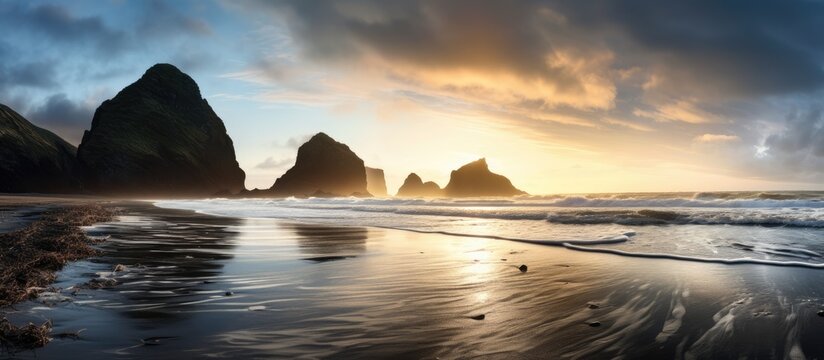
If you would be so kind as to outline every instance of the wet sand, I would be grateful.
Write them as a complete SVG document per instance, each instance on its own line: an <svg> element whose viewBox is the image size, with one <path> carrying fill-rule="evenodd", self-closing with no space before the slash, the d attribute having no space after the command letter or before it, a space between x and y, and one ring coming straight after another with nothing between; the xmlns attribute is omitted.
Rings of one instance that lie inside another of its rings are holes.
<svg viewBox="0 0 824 360"><path fill-rule="evenodd" d="M63 290L1 311L15 322L53 320L55 339L43 349L16 354L16 358L184 358L208 356L230 358L538 358L736 358L743 357L798 358L824 357L824 344L819 339L824 319L816 314L824 305L823 270L759 265L723 265L578 252L562 248L498 240L418 233L385 229L298 224L268 219L243 219L215 217L128 203L118 221L89 228L90 235L111 237L99 246L105 255L66 266L55 285ZM82 289L75 286L97 277L117 280L117 286L101 289ZM118 264L127 266L125 271L112 272ZM79 332L79 338L59 335ZM517 268L522 264L529 266L525 273Z"/></svg>

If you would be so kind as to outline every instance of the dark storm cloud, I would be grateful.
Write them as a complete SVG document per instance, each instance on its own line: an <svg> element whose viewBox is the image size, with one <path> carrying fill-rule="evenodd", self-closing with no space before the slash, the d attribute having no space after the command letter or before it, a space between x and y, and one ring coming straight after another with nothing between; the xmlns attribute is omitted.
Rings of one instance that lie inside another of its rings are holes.
<svg viewBox="0 0 824 360"><path fill-rule="evenodd" d="M111 56L139 46L147 40L170 38L186 35L212 35L212 29L205 21L184 13L162 1L152 1L144 4L137 26L130 29L120 29L105 22L101 16L80 16L73 14L68 7L52 4L42 4L34 6L15 4L0 5L0 21L14 27L9 31L24 29L31 33L45 36L59 47L65 46L80 47L90 46L99 53Z"/></svg>
<svg viewBox="0 0 824 360"><path fill-rule="evenodd" d="M624 68L636 66L659 72L665 77L665 86L678 87L681 95L745 97L794 93L819 89L824 83L824 37L820 34L824 25L824 3L813 1L718 1L708 0L670 1L648 0L613 1L523 1L511 2L478 0L393 2L373 0L353 0L336 2L306 1L259 2L261 8L274 8L277 15L285 14L291 31L307 54L316 59L355 59L371 52L400 63L410 63L424 67L471 67L512 70L526 76L543 76L562 86L576 87L580 85L574 74L547 65L546 56L559 47L577 49L585 55L591 47L605 47L614 54L613 66Z"/></svg>
<svg viewBox="0 0 824 360"><path fill-rule="evenodd" d="M824 80L822 48L824 40L820 30L824 25L824 3L813 1L724 1L698 0L667 2L651 0L613 1L594 1L558 2L557 9L566 15L571 25L583 31L595 32L619 45L615 47L619 57L664 68L677 81L697 85L704 90L710 90L714 87L721 93L725 92L744 96L779 94L808 91L820 88Z"/></svg>
<svg viewBox="0 0 824 360"><path fill-rule="evenodd" d="M787 117L786 126L781 132L771 135L766 139L765 144L769 149L770 153L780 156L785 156L796 160L800 160L818 158L824 162L824 114L821 104L812 108L802 112L794 111Z"/></svg>
<svg viewBox="0 0 824 360"><path fill-rule="evenodd" d="M567 70L547 64L546 56L552 53L555 45L566 45L577 36L573 34L557 39L547 37L555 29L562 32L546 5L535 1L513 2L477 0L388 2L375 0L356 0L339 2L292 1L277 2L259 1L259 9L270 9L278 16L284 16L298 44L307 56L316 60L356 60L369 53L376 53L390 61L431 69L454 68L468 68L489 71L510 71L520 75L547 79L558 87L572 89L582 86L578 78ZM584 46L577 46L583 53L588 49Z"/></svg>
<svg viewBox="0 0 824 360"><path fill-rule="evenodd" d="M42 61L15 64L11 62L9 57L0 52L0 82L0 87L19 86L42 88L51 88L57 85L55 81L55 70L52 62Z"/></svg>
<svg viewBox="0 0 824 360"><path fill-rule="evenodd" d="M41 105L34 108L26 114L27 119L39 126L46 128L56 133L62 137L67 141L76 145L79 144L82 137L83 130L89 128L93 114L94 109L90 107L70 101L65 94L60 93L51 96Z"/></svg>
<svg viewBox="0 0 824 360"><path fill-rule="evenodd" d="M27 6L20 3L12 3L5 6L0 5L0 19L4 23L12 26L18 31L22 29L45 36L59 45L84 46L90 45L100 52L112 53L122 50L128 43L128 36L125 32L113 29L106 25L100 17L79 17L70 13L67 8L58 5L46 4L34 6Z"/></svg>

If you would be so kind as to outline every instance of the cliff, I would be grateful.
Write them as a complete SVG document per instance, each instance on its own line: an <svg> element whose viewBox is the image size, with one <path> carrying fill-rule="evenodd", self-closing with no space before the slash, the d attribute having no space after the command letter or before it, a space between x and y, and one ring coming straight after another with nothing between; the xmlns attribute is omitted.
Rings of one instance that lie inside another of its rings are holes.
<svg viewBox="0 0 824 360"><path fill-rule="evenodd" d="M445 195L451 197L472 197L495 196L512 196L524 194L526 193L514 187L509 179L501 175L493 173L489 170L486 160L483 158L467 164L454 171L452 171L448 185L444 188Z"/></svg>
<svg viewBox="0 0 824 360"><path fill-rule="evenodd" d="M299 147L295 165L279 178L275 182L269 191L276 196L370 196L367 188L367 177L364 162L344 144L340 143L323 133L318 133Z"/></svg>
<svg viewBox="0 0 824 360"><path fill-rule="evenodd" d="M237 193L244 189L245 174L236 161L234 147L222 121L202 97L198 86L192 78L170 64L157 64L146 71L139 80L123 89L113 98L102 103L95 112L90 130L86 131L77 152L85 188L94 192L103 193L193 195L212 195L220 193Z"/></svg>
<svg viewBox="0 0 824 360"><path fill-rule="evenodd" d="M25 192L40 193L71 193L80 191L80 185L77 175L76 148L52 133L34 125L6 105L0 104L0 192L9 193L21 193Z"/></svg>

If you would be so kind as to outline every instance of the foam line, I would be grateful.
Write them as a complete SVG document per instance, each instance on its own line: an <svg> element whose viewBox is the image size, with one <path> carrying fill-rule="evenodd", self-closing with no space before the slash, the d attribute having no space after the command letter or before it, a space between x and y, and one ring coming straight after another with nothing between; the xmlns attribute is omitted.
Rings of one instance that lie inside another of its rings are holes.
<svg viewBox="0 0 824 360"><path fill-rule="evenodd" d="M661 259L666 259L707 263L713 263L731 265L753 264L760 265L791 267L800 267L816 269L824 269L824 263L811 263L795 261L779 261L747 258L727 259L699 257L659 253L643 253L631 252L615 249L595 248L577 245L570 243L566 243L562 245L569 249L580 251L610 254L631 257Z"/></svg>

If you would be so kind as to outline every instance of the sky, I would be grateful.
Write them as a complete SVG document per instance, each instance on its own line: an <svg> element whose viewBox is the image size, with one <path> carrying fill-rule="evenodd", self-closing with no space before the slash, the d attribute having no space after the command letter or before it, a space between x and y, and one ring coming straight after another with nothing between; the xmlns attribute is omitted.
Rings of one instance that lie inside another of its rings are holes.
<svg viewBox="0 0 824 360"><path fill-rule="evenodd" d="M392 2L377 0L307 1L101 1L0 1L0 101L77 146L98 105L141 76L154 63L171 63L193 77L234 140L238 161L247 174L247 188L267 188L293 164L298 145L320 130L348 145L371 167L384 168L390 193L395 191L411 171L445 186L451 169L485 156L492 171L508 176L515 186L532 194L599 192L763 190L824 190L824 18L824 1L661 1L653 0L529 1L444 0Z"/></svg>

